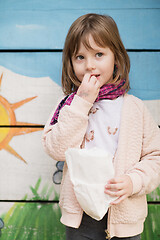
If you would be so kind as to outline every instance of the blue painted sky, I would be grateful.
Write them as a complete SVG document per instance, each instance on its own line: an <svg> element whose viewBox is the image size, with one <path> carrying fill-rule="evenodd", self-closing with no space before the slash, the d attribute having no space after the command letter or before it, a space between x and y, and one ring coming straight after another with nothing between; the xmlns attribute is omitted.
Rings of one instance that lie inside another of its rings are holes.
<svg viewBox="0 0 160 240"><path fill-rule="evenodd" d="M62 0L58 1L54 0L29 0L25 1L13 0L0 1L0 27L1 31L0 38L0 49L38 49L63 49L64 39L71 24L76 18L85 13L92 12L111 15L117 23L122 39L126 48L134 50L141 49L160 49L160 33L159 29L160 21L160 1L156 0L146 0L138 1L126 0L122 1L116 0L101 0L97 1L87 0L81 0L80 2L69 0L68 1ZM32 77L43 77L48 76L54 81L60 85L61 79L61 53L57 52L7 52L9 53L0 52L0 64L16 73ZM143 99L149 100L156 99L160 99L160 70L159 66L160 60L160 52L138 52L129 52L131 63L130 79L131 85L131 93Z"/></svg>
<svg viewBox="0 0 160 240"><path fill-rule="evenodd" d="M65 37L70 26L75 19L81 15L92 12L111 15L117 23L120 33L122 39L126 48L129 49L159 49L160 30L158 32L160 21L160 9L141 9L137 8L129 9L124 8L124 9L110 8L106 1L104 8L100 10L98 0L97 3L97 9L93 9L88 7L73 10L59 9L54 8L46 10L32 9L34 10L16 9L4 10L0 8L0 27L1 31L0 38L0 49L62 49L64 44Z"/></svg>

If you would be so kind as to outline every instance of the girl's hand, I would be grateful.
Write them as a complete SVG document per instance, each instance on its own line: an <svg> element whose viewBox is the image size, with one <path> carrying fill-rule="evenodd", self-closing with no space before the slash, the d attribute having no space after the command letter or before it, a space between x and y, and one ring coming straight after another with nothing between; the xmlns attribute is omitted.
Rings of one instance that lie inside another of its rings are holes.
<svg viewBox="0 0 160 240"><path fill-rule="evenodd" d="M100 85L99 82L95 76L91 76L91 75L87 73L84 77L82 82L78 89L77 94L79 96L91 103L94 103L98 95L100 89Z"/></svg>
<svg viewBox="0 0 160 240"><path fill-rule="evenodd" d="M110 204L114 205L119 204L121 202L132 194L133 187L131 179L128 175L123 175L116 178L112 179L107 182L109 183L105 185L105 190L104 192L109 195L114 197L118 197L118 198Z"/></svg>

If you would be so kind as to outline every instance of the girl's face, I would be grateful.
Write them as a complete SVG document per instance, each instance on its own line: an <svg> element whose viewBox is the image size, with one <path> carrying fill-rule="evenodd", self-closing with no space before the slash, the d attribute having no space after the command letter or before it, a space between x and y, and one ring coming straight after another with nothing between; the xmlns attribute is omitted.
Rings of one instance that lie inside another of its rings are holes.
<svg viewBox="0 0 160 240"><path fill-rule="evenodd" d="M87 49L81 42L80 47L78 53L74 56L72 58L72 63L75 75L81 83L83 79L85 74L88 73L92 76L96 76L97 79L100 83L100 87L107 83L108 81L112 81L113 77L114 66L115 62L115 58L113 52L107 47L103 48L98 46L93 39L91 35L89 35L89 42L92 49Z"/></svg>

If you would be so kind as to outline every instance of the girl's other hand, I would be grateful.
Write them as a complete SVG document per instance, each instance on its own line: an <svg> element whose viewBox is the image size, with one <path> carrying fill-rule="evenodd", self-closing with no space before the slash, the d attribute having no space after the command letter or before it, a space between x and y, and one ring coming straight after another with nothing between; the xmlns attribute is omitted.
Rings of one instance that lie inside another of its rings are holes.
<svg viewBox="0 0 160 240"><path fill-rule="evenodd" d="M99 82L95 76L91 76L91 74L87 73L84 77L82 82L78 89L77 94L80 98L81 97L91 103L94 103L97 97L98 97L99 89L100 91L100 86Z"/></svg>
<svg viewBox="0 0 160 240"><path fill-rule="evenodd" d="M123 175L112 179L107 182L109 183L105 185L105 189L104 192L109 195L115 197L119 197L116 200L111 203L111 205L115 205L118 204L128 197L131 196L133 188L133 186L131 178L127 175Z"/></svg>

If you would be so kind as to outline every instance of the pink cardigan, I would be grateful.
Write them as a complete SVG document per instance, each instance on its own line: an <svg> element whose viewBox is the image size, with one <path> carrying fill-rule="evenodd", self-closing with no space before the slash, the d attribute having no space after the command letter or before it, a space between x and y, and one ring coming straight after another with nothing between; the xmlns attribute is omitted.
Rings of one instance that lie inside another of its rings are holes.
<svg viewBox="0 0 160 240"><path fill-rule="evenodd" d="M124 101L122 111L118 147L115 156L114 161L115 175L128 174L132 180L133 186L133 191L131 196L118 205L114 205L109 208L108 219L108 225L107 227L111 237L115 236L120 237L127 237L140 234L143 230L143 224L147 215L147 207L146 194L154 190L160 183L160 132L158 127L153 120L150 114L141 100L131 95L126 94L124 97ZM45 151L54 159L58 161L65 161L65 152L69 147L80 148L87 128L88 118L88 113L92 105L76 95L70 106L66 106L61 109L58 121L58 123L52 126L49 125L51 118L50 118L44 129L42 140ZM79 227L81 222L83 211L76 199L66 163L64 164L63 177L61 185L60 205L62 214L61 221L65 225L77 228Z"/></svg>

